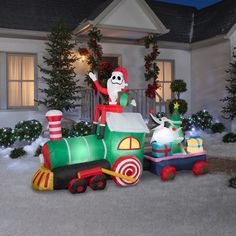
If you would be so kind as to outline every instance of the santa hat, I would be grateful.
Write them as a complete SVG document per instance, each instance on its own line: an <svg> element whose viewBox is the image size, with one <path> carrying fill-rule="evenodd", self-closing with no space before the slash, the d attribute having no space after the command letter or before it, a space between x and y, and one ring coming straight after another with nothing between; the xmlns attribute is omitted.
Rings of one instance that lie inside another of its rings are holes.
<svg viewBox="0 0 236 236"><path fill-rule="evenodd" d="M128 86L128 74L126 69L121 67L117 68L112 72L118 72L122 74L124 79L125 85Z"/></svg>

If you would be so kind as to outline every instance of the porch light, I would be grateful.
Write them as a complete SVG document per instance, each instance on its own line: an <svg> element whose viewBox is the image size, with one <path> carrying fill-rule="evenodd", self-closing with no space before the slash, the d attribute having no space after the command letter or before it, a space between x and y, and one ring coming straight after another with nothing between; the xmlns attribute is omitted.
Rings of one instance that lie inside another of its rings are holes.
<svg viewBox="0 0 236 236"><path fill-rule="evenodd" d="M80 48L78 49L79 55L79 61L85 62L88 58L89 58L90 54L87 48Z"/></svg>

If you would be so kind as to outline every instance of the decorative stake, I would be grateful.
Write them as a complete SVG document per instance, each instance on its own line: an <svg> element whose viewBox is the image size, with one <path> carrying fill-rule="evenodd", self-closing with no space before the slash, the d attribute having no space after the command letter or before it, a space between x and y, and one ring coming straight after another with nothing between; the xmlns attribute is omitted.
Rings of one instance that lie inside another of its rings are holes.
<svg viewBox="0 0 236 236"><path fill-rule="evenodd" d="M47 112L45 116L49 123L50 140L53 141L61 140L62 138L61 122L62 116L62 112L58 110L51 110Z"/></svg>

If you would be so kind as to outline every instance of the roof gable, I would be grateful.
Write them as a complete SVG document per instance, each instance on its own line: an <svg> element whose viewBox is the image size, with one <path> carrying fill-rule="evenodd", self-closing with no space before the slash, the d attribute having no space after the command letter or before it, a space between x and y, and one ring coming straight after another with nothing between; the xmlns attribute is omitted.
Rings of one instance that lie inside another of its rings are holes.
<svg viewBox="0 0 236 236"><path fill-rule="evenodd" d="M79 35L87 35L89 28L94 26L99 28L104 37L113 38L137 39L141 39L150 33L163 34L169 32L166 28L162 23L144 0L114 0L94 19L82 23L74 32Z"/></svg>
<svg viewBox="0 0 236 236"><path fill-rule="evenodd" d="M124 27L128 28L148 30L159 33L165 31L165 27L160 21L146 5L145 3L139 0L121 0L123 1L119 1L117 5L110 11L106 13L104 17L100 20L99 24L110 27L113 26L120 27Z"/></svg>
<svg viewBox="0 0 236 236"><path fill-rule="evenodd" d="M112 131L119 132L123 132L142 133L149 133L149 130L144 121L141 114L139 113L115 113L109 112L107 113L106 114L106 118L107 124L109 128Z"/></svg>

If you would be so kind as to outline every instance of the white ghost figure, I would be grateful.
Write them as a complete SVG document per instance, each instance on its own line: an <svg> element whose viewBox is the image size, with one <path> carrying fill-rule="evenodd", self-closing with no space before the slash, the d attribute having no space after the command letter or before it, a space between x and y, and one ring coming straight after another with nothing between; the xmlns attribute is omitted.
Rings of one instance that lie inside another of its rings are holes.
<svg viewBox="0 0 236 236"><path fill-rule="evenodd" d="M157 144L162 145L169 143L170 143L177 140L181 142L183 139L180 137L179 136L178 131L182 128L180 128L175 131L172 130L168 128L164 127L164 125L166 121L173 125L172 121L165 117L162 117L160 120L152 115L153 114L150 114L155 123L159 124L160 125L153 129L154 131L152 138L150 142L150 143L155 142L157 142Z"/></svg>

